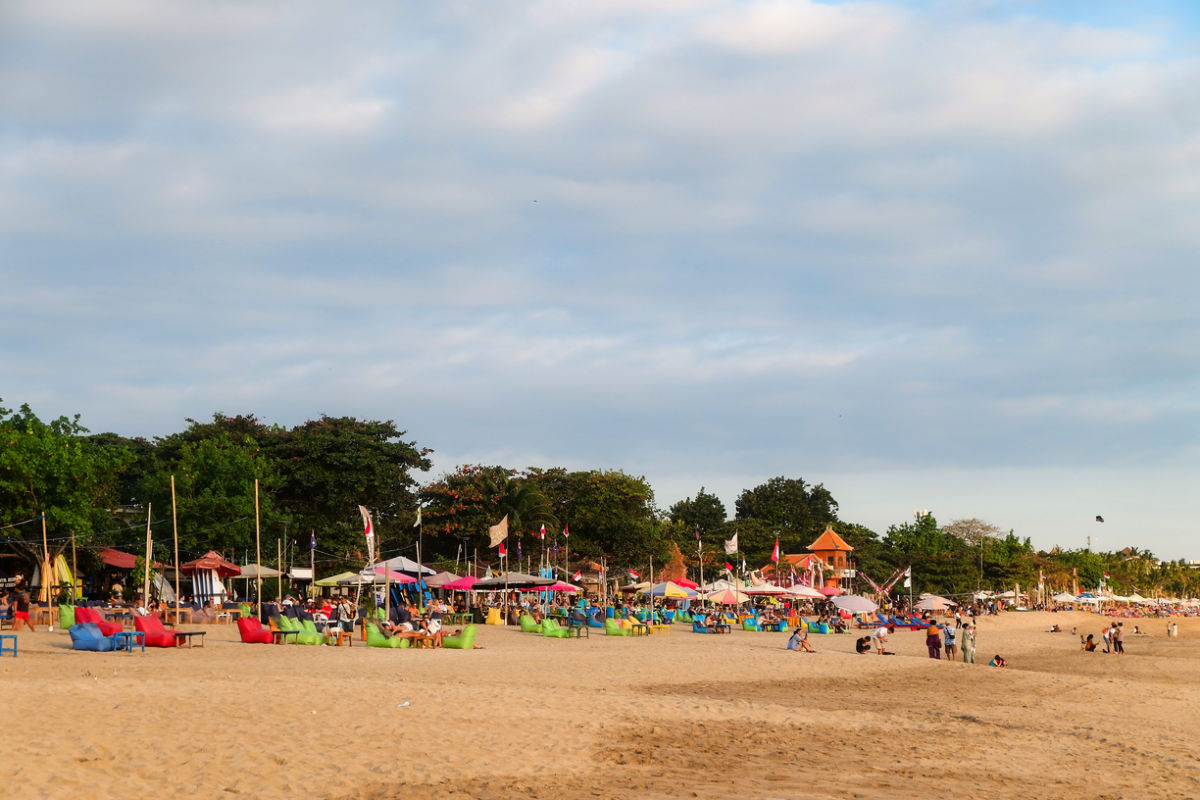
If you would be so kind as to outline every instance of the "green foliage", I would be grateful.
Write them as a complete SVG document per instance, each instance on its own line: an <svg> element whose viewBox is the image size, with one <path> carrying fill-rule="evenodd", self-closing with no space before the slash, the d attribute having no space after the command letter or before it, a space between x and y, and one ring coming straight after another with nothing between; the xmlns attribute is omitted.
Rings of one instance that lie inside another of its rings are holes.
<svg viewBox="0 0 1200 800"><path fill-rule="evenodd" d="M828 490L821 484L810 486L801 478L776 477L752 489L744 490L736 501L736 516L738 520L749 519L759 520L778 533L781 550L785 552L801 552L822 533L826 526L837 522L838 505ZM757 555L757 551L742 544L743 551Z"/></svg>
<svg viewBox="0 0 1200 800"><path fill-rule="evenodd" d="M698 530L703 534L713 534L722 535L726 520L726 509L718 497L705 491L702 486L694 498L687 498L672 505L669 511L669 519L673 522L681 523L694 531Z"/></svg>

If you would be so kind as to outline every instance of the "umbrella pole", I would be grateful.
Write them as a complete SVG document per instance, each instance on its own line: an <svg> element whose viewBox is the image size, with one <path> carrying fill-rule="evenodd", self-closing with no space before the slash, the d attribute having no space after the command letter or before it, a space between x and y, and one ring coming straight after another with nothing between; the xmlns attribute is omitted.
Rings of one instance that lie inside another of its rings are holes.
<svg viewBox="0 0 1200 800"><path fill-rule="evenodd" d="M176 596L175 600L176 612L175 618L177 623L179 618L179 587L180 581L179 577L180 573L179 567L178 540L175 481L175 477L172 473L170 483L171 488L172 510L172 518L174 546L175 580L175 590Z"/></svg>

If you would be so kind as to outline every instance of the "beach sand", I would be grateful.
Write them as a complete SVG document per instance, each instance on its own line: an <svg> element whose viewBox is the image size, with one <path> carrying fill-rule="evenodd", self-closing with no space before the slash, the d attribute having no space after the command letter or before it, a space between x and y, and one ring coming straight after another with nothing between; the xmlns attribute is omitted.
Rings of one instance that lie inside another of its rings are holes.
<svg viewBox="0 0 1200 800"><path fill-rule="evenodd" d="M922 633L899 630L890 639L896 658L854 654L855 633L812 637L815 655L784 651L786 634L736 631L732 636L696 635L683 626L649 638L544 639L509 628L479 626L478 651L372 649L239 644L234 625L209 625L204 648L105 654L73 652L63 631L20 634L20 656L1 658L7 796L24 798L233 797L385 798L400 797L491 798L927 798L1172 798L1200 796L1200 729L1193 723L1200 705L1200 620L1180 619L1180 639L1167 639L1164 620L1125 620L1125 628L1144 624L1150 635L1127 635L1127 656L1081 653L1076 635L1046 633L1051 624L1098 634L1103 622L1093 614L1012 613L979 621L978 666L929 660ZM988 668L986 661L997 652L1009 660L1008 669Z"/></svg>

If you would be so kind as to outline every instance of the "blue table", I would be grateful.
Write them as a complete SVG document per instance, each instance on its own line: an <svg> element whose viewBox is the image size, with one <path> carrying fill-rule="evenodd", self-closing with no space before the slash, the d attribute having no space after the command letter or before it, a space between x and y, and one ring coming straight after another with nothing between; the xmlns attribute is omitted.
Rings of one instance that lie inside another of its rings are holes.
<svg viewBox="0 0 1200 800"><path fill-rule="evenodd" d="M144 653L145 647L144 632L138 631L122 631L112 635L117 646L114 649L132 652L133 647L138 646Z"/></svg>
<svg viewBox="0 0 1200 800"><path fill-rule="evenodd" d="M7 652L11 652L15 659L18 655L17 635L13 634L9 634L7 635L0 635L0 656ZM6 646L6 642L11 640L11 644Z"/></svg>

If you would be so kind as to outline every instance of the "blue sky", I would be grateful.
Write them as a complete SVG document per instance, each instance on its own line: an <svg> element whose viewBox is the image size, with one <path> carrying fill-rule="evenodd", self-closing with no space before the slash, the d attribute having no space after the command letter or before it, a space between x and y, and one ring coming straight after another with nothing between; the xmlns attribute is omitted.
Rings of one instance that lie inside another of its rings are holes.
<svg viewBox="0 0 1200 800"><path fill-rule="evenodd" d="M779 474L824 483L841 503L842 517L882 530L928 508L942 521L978 516L1044 546L1149 547L1164 557L1198 557L1196 512L1200 207L1200 74L1196 12L1184 4L972 2L839 3L649 0L582 3L186 3L8 2L0 13L0 335L0 394L8 406L28 401L43 415L81 412L90 429L155 436L222 409L292 425L321 413L393 419L436 453L438 472L466 462L618 469L648 476L663 508L705 486L732 506L738 492Z"/></svg>

